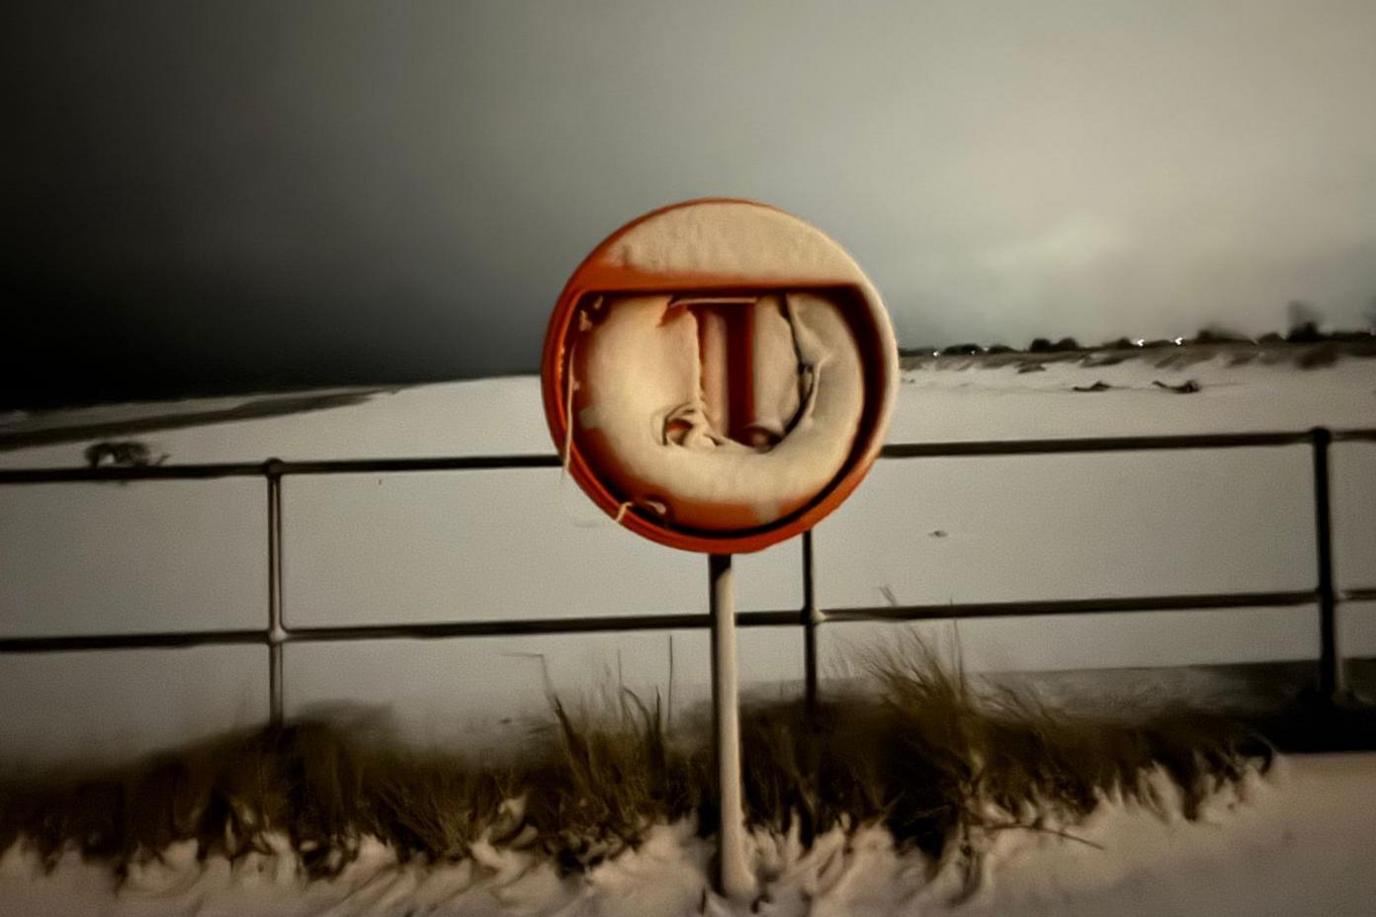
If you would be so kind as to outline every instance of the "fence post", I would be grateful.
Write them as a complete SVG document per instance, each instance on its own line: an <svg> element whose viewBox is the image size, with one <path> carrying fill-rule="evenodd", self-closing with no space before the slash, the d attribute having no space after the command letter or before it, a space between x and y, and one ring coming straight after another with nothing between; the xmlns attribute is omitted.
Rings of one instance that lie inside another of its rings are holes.
<svg viewBox="0 0 1376 917"><path fill-rule="evenodd" d="M1313 464L1317 559L1317 599L1319 608L1320 626L1319 693L1321 701L1335 701L1344 691L1343 661L1339 651L1336 615L1336 600L1333 569L1329 453L1332 436L1330 429L1319 427L1311 430Z"/></svg>
<svg viewBox="0 0 1376 917"><path fill-rule="evenodd" d="M745 848L745 830L741 760L740 717L735 614L731 555L709 554L709 561L712 652L714 747L718 778L720 827L719 832L717 884L720 892L728 898L743 900L753 894L754 886Z"/></svg>
<svg viewBox="0 0 1376 917"><path fill-rule="evenodd" d="M263 465L267 482L268 562L268 626L270 723L275 726L281 725L284 716L283 659L283 645L286 637L282 614L282 543L281 460L271 458Z"/></svg>
<svg viewBox="0 0 1376 917"><path fill-rule="evenodd" d="M802 533L803 608L801 614L804 631L805 709L809 722L815 724L818 702L818 664L817 631L819 619L815 595L815 575L813 541L813 531L809 529Z"/></svg>

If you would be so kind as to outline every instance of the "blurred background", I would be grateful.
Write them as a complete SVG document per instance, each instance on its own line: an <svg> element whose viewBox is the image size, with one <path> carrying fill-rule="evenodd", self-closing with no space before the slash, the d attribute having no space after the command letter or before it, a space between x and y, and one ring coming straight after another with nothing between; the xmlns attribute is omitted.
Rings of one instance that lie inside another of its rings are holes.
<svg viewBox="0 0 1376 917"><path fill-rule="evenodd" d="M853 253L885 295L904 347L1058 339L1171 338L1217 324L1250 335L1287 328L1286 303L1301 300L1334 327L1365 327L1376 292L1376 120L1370 115L1376 6L1362 0L1137 3L1112 0L937 2L469 2L41 2L8 2L0 13L0 88L5 140L0 146L0 407L21 408L323 385L397 383L534 371L545 317L565 278L594 243L631 217L663 203L711 194L772 202L825 228Z"/></svg>

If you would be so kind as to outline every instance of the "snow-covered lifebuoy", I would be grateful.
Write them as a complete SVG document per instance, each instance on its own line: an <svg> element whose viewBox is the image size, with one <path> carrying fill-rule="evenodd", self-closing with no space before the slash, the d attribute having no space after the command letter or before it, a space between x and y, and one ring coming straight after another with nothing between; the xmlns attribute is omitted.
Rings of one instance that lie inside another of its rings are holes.
<svg viewBox="0 0 1376 917"><path fill-rule="evenodd" d="M604 510L637 533L673 547L716 553L756 551L814 525L854 489L878 453L898 382L897 353L889 320L876 291L852 259L818 229L777 209L752 202L714 199L688 202L652 212L617 231L594 250L569 280L550 321L542 369L546 414L555 440L573 477Z"/></svg>

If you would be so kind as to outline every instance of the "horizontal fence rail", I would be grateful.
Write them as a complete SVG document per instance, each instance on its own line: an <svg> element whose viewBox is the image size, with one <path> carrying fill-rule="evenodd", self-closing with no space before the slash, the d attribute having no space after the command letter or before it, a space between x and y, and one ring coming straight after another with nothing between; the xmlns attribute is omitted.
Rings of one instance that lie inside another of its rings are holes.
<svg viewBox="0 0 1376 917"><path fill-rule="evenodd" d="M945 604L877 606L831 609L819 612L823 621L899 620L933 620L953 618L977 618L1182 610L1219 610L1260 607L1288 607L1314 603L1318 596L1317 589L1285 592L1256 592L1192 594L1061 600Z"/></svg>
<svg viewBox="0 0 1376 917"><path fill-rule="evenodd" d="M386 639L435 639L492 636L526 636L583 633L627 632L650 630L707 629L710 625L709 614L654 614L650 615L596 616L371 625L287 627L275 638L270 638L270 629L169 632L0 638L0 653L26 653L195 646L209 644L284 643L338 642ZM737 614L739 626L786 626L800 623L797 611L756 611Z"/></svg>
<svg viewBox="0 0 1376 917"><path fill-rule="evenodd" d="M249 629L26 636L0 638L0 655L254 644L269 648L271 713L276 722L283 718L283 648L285 644L388 639L437 639L710 628L711 615L670 613L348 626L288 627L282 608L282 526L281 481L286 476L406 473L560 468L562 460L554 454L477 456L251 462L81 468L39 468L0 470L0 485L21 485L215 479L256 476L267 480L269 577L266 627ZM1336 607L1340 602L1376 601L1376 588L1334 589L1328 453L1331 442L1376 442L1376 429L1332 430L1319 428L1303 431L887 444L879 457L900 460L940 457L1015 456L1140 451L1311 446L1313 457L1317 584L1313 589L1281 592L1244 592L820 609L816 605L812 533L802 537L803 608L795 610L743 612L736 619L745 627L801 626L804 630L805 682L808 704L815 704L817 691L817 627L825 622L896 621L1279 607L1316 606L1319 612L1320 650L1318 681L1321 696L1330 698L1342 690L1341 663L1336 637Z"/></svg>
<svg viewBox="0 0 1376 917"><path fill-rule="evenodd" d="M0 469L0 485L169 480L195 480L234 477L535 469L562 467L562 460L555 454L498 455L292 461L279 459L251 462L168 465ZM1318 428L1293 432L1225 433L1138 437L1065 438L888 444L879 453L883 459L1111 452L1291 446L1310 443L1326 432L1331 442L1358 441L1376 442L1376 428L1332 431Z"/></svg>

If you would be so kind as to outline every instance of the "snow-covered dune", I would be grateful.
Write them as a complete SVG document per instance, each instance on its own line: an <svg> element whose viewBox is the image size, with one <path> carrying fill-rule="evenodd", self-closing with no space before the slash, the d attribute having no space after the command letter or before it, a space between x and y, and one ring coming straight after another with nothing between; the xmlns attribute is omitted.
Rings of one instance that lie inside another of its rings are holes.
<svg viewBox="0 0 1376 917"><path fill-rule="evenodd" d="M1047 360L1039 372L1024 372L1016 360L990 367L989 361L957 356L909 360L889 436L890 442L917 442L1305 429L1319 424L1337 428L1370 426L1376 419L1376 359L1353 358L1302 371L1291 359L1255 360L1239 366L1225 353L1194 363L1173 350L1152 351L1109 365L1095 365L1095 359ZM114 430L142 422L146 428L134 434L173 463L307 459L552 453L536 376L514 376L410 387L124 405L0 418L0 468L84 465L83 449L92 440L121 438ZM1177 386L1194 381L1200 390L1187 396L1156 385ZM1101 382L1110 387L1100 392L1075 391ZM82 436L82 429L100 429L99 436ZM76 431L59 443L62 430Z"/></svg>
<svg viewBox="0 0 1376 917"><path fill-rule="evenodd" d="M817 530L818 597L822 608L1197 592L1303 590L1315 583L1311 455L1297 447L1111 454L881 460L851 501ZM291 478L284 483L285 615L289 625L353 624L707 610L703 558L642 543L604 517L555 469ZM264 626L266 618L266 500L260 479L0 487L0 629L7 636ZM889 441L908 442L1340 428L1376 425L1376 360L1354 358L1303 371L1288 360L1239 364L1224 353L1194 363L1170 348L1114 363L1048 360L1040 372L953 356L915 361L905 373ZM534 377L512 377L380 391L120 407L7 419L0 427L0 468L79 466L91 441L120 439L121 424L170 464L235 461L552 453ZM707 690L707 634L698 632L293 645L286 648L286 698L290 712L336 702L385 707L418 737L447 740L543 707L542 655L557 688L574 694L612 680L691 703ZM266 706L266 652L254 646L10 657L0 667L0 702L10 754L45 758L95 747L123 753L259 719ZM1170 665L1315 658L1319 642L1313 608L964 621L957 633L966 666L975 671ZM1376 444L1339 442L1333 449L1336 557L1340 589L1376 586ZM741 609L793 609L802 603L797 540L741 560L737 579ZM795 685L802 677L802 634L790 627L746 630L741 637L744 678L755 689ZM838 673L855 645L886 638L890 625L830 624L821 631L824 675ZM1343 650L1350 655L1376 655L1376 606L1349 604L1342 607ZM925 632L950 640L952 628L932 623Z"/></svg>
<svg viewBox="0 0 1376 917"><path fill-rule="evenodd" d="M1203 820L1194 824L1110 801L1067 837L1050 832L1002 831L983 838L989 849L980 886L970 901L953 903L961 882L950 867L929 876L930 863L917 853L899 854L882 828L824 835L807 852L793 839L760 834L752 838L757 864L767 879L758 902L729 903L713 895L708 886L709 842L697 839L688 823L655 827L644 844L581 875L561 877L552 864L526 852L479 845L472 859L446 865L399 864L393 851L374 842L336 879L306 883L287 844L231 863L219 857L196 861L193 841L170 849L160 860L134 869L119 889L108 866L84 863L72 852L48 875L32 853L15 846L0 858L0 913L171 917L251 914L284 917L423 914L483 917L585 914L668 917L679 915L848 915L944 914L999 917L1101 915L1253 917L1296 914L1367 915L1376 896L1376 872L1369 868L1371 834L1376 825L1368 800L1376 785L1376 755L1302 756L1281 761L1280 774L1244 783L1243 792L1217 797Z"/></svg>

